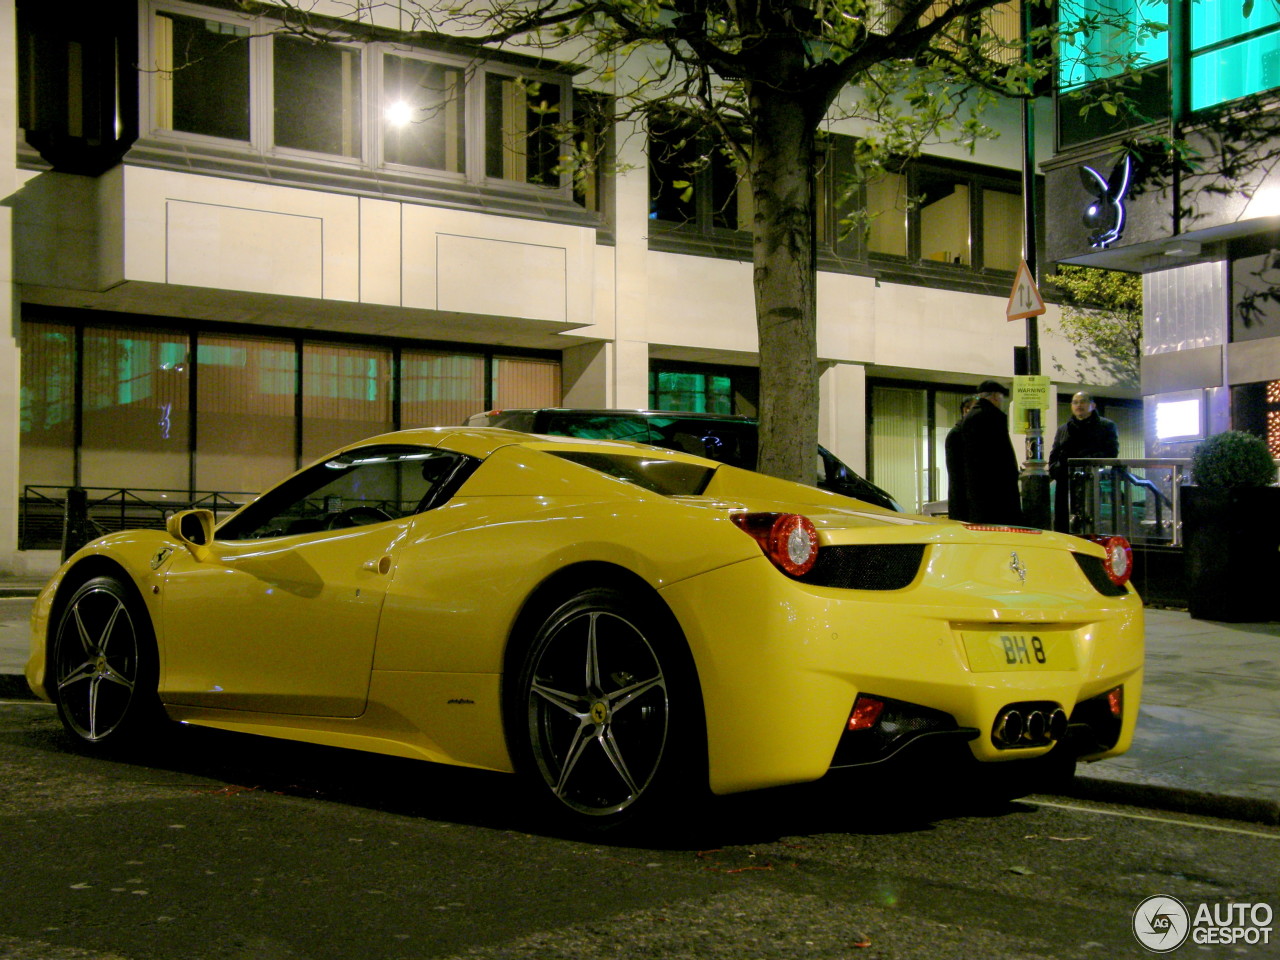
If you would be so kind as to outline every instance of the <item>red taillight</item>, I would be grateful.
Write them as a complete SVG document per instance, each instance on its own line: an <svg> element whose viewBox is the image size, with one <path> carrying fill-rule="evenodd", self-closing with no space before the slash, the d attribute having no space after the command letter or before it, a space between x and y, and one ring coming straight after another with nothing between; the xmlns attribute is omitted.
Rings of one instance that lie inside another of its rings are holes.
<svg viewBox="0 0 1280 960"><path fill-rule="evenodd" d="M874 727L878 720L884 707L884 702L876 698L865 695L859 695L856 700L847 724L847 729L851 731L870 729Z"/></svg>
<svg viewBox="0 0 1280 960"><path fill-rule="evenodd" d="M731 515L733 522L756 540L765 554L777 566L791 576L802 576L812 568L818 556L818 537L815 525L806 517L794 514L764 513L736 513Z"/></svg>
<svg viewBox="0 0 1280 960"><path fill-rule="evenodd" d="M1123 719L1123 686L1111 690L1106 694L1109 709L1112 716L1117 719Z"/></svg>
<svg viewBox="0 0 1280 960"><path fill-rule="evenodd" d="M1129 581L1133 570L1132 549L1129 543L1123 536L1101 536L1093 539L1107 552L1104 561L1104 569L1110 579L1118 586L1122 586Z"/></svg>

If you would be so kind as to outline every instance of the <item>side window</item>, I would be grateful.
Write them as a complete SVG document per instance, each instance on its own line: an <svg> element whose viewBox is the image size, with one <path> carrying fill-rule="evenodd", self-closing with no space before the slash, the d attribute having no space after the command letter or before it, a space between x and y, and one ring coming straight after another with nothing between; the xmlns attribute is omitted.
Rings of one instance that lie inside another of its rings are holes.
<svg viewBox="0 0 1280 960"><path fill-rule="evenodd" d="M470 459L452 452L403 446L367 448L351 451L317 465L266 494L218 531L218 539L239 540L285 536L336 530L385 522L420 512L438 504L452 480Z"/></svg>

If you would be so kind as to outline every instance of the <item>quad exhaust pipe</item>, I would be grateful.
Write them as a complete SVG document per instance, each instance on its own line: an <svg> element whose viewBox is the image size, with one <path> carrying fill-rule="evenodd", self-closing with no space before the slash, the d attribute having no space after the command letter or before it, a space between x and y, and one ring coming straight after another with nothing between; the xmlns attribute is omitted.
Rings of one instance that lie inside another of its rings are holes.
<svg viewBox="0 0 1280 960"><path fill-rule="evenodd" d="M1009 747L1042 745L1060 740L1066 735L1068 727L1068 716L1063 708L1055 706L1050 709L1036 705L1011 705L1000 711L994 724L992 738L997 747Z"/></svg>

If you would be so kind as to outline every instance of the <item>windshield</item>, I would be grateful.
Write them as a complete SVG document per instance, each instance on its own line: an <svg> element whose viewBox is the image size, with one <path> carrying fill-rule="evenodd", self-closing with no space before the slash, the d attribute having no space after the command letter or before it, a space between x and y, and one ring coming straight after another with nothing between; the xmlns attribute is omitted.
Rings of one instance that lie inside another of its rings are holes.
<svg viewBox="0 0 1280 960"><path fill-rule="evenodd" d="M549 451L555 456L574 462L665 496L699 495L704 491L715 471L712 467L678 461L659 459L653 457L607 453L564 451Z"/></svg>

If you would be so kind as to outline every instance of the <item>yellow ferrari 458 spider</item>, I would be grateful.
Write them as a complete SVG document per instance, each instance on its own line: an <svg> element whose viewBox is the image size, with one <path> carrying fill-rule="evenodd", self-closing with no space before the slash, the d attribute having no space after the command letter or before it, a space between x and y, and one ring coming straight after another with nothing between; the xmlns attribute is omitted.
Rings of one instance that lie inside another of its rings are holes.
<svg viewBox="0 0 1280 960"><path fill-rule="evenodd" d="M124 531L95 540L67 560L36 602L27 678L34 692L56 704L65 729L91 749L140 741L169 720L521 774L551 809L580 824L614 824L692 793L720 794L818 779L834 769L946 756L1015 773L1055 758L1059 767L1124 752L1132 739L1143 671L1143 610L1128 581L1129 547L1119 538L1104 544L1032 529L989 527L898 514L841 496L674 451L619 442L540 437L487 427L407 430L353 444L301 470L218 524L207 510L173 515L166 530Z"/></svg>

